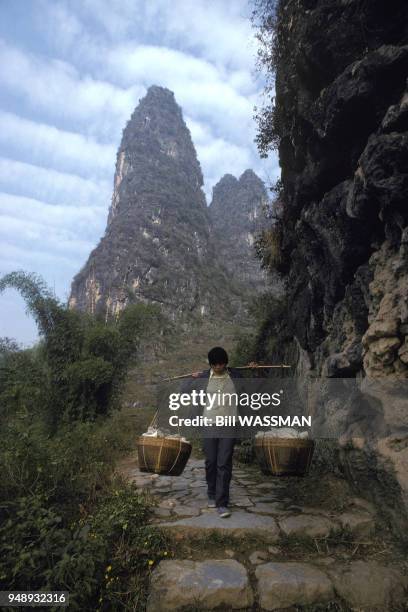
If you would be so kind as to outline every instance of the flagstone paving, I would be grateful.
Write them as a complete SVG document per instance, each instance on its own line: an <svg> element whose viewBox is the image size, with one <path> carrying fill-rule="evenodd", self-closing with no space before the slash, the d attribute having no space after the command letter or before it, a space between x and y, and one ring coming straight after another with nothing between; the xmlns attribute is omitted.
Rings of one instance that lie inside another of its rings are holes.
<svg viewBox="0 0 408 612"><path fill-rule="evenodd" d="M262 474L256 465L238 465L233 472L230 493L231 517L223 519L217 515L216 509L207 507L204 460L191 457L181 477L171 477L139 472L135 456L124 460L118 467L121 474L134 483L142 491L148 492L156 502L153 523L173 536L175 541L185 542L185 551L191 551L190 543L214 533L231 538L225 546L214 550L199 544L195 560L188 552L181 557L162 561L153 569L147 606L147 612L198 610L281 610L317 605L319 610L357 610L389 612L405 610L408 566L388 552L382 563L363 555L358 559L354 556L361 545L374 541L379 517L373 505L364 499L349 494L335 510L336 505L300 505L295 493L296 481L270 477ZM352 549L337 551L326 544L334 537L343 537L344 529L355 542ZM315 542L315 549L296 547L288 554L286 548L290 539L295 542Z"/></svg>
<svg viewBox="0 0 408 612"><path fill-rule="evenodd" d="M337 515L318 508L296 506L288 495L287 485L283 479L268 477L260 473L256 466L249 466L233 471L230 492L230 508L233 514L227 519L221 519L214 508L208 508L204 463L203 459L190 459L182 475L178 477L172 477L140 472L136 463L127 467L126 474L129 480L135 483L139 488L149 491L157 501L155 522L161 527L187 535L196 534L201 531L218 531L240 536L244 534L261 534L269 541L276 541L281 535L302 537L323 538L347 524L352 532L368 534L375 528L375 518L366 509L358 505L358 499L351 502L349 512Z"/></svg>

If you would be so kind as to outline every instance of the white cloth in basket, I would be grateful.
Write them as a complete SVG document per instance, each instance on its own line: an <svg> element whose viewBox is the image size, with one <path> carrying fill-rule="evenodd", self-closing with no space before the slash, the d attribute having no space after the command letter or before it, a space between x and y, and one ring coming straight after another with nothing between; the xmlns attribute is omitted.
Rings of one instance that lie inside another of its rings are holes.
<svg viewBox="0 0 408 612"><path fill-rule="evenodd" d="M293 428L287 428L274 428L270 430L258 432L255 437L281 438L289 438L306 439L310 437L307 431L301 432Z"/></svg>
<svg viewBox="0 0 408 612"><path fill-rule="evenodd" d="M143 433L142 436L147 437L155 437L173 439L180 439L184 442L188 442L188 440L184 437L178 434L174 434L162 429L149 426L147 432Z"/></svg>

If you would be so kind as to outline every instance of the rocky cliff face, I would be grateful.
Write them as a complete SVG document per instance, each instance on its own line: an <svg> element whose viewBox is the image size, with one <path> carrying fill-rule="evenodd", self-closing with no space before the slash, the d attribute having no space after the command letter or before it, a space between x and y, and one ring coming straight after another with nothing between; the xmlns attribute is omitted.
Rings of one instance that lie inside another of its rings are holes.
<svg viewBox="0 0 408 612"><path fill-rule="evenodd" d="M362 337L375 319L389 318L378 294L374 300L370 292L380 260L398 254L406 239L404 229L408 222L407 196L408 192L408 99L406 78L408 73L408 5L401 1L387 7L381 2L360 3L355 1L292 0L281 4L278 35L280 51L276 85L276 122L278 126L285 205L283 215L283 268L290 285L289 302L294 305L292 324L297 338L319 373L327 366L331 375L357 372L363 369L371 374L386 365L386 371L406 371L397 353L404 340L408 313L401 312L401 308L393 307L394 334L368 333L363 344ZM381 337L399 338L384 360L378 346L370 353L369 344Z"/></svg>
<svg viewBox="0 0 408 612"><path fill-rule="evenodd" d="M231 275L226 251L218 252L219 244L213 230L213 221L205 202L202 173L190 134L172 92L162 87L152 86L135 110L124 130L122 140L117 156L113 195L105 234L72 284L70 306L108 317L117 315L128 303L136 302L157 303L172 320L185 321L214 316L223 319L240 320L245 312L245 302L251 289L239 277L239 272ZM250 170L238 181L240 198L236 203L235 213L241 221L239 229L246 237L246 247L254 225L251 216L266 196L262 183ZM244 269L259 277L260 264L253 263ZM223 208L218 200L217 227L223 222ZM231 226L228 235L230 240L233 230ZM242 205L244 212L238 210Z"/></svg>
<svg viewBox="0 0 408 612"><path fill-rule="evenodd" d="M284 207L276 231L282 254L277 264L288 282L288 325L297 345L299 371L332 377L389 377L408 378L408 314L407 301L408 279L408 91L408 3L402 0L393 2L345 0L288 0L278 4L276 101L271 127L279 143ZM376 446L382 462L391 459L408 507L408 482L401 466L408 466L408 413L403 427L402 420L387 412L388 435L403 437L398 444L386 439ZM382 411L385 419L387 396L382 396Z"/></svg>
<svg viewBox="0 0 408 612"><path fill-rule="evenodd" d="M265 289L268 282L268 277L265 271L261 269L259 260L256 255L255 242L258 234L266 227L268 199L264 183L252 170L248 169L237 179L230 174L224 175L214 188L209 211L217 254L231 275L236 275L238 271L241 281L249 288L256 291Z"/></svg>

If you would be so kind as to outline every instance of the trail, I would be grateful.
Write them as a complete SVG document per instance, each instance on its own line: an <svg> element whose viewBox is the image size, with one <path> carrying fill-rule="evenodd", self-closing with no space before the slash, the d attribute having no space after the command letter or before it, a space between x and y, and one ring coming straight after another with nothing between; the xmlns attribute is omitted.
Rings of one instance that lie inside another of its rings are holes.
<svg viewBox="0 0 408 612"><path fill-rule="evenodd" d="M143 492L149 492L155 504L152 523L169 534L175 550L173 558L162 561L152 570L147 612L199 610L259 610L306 609L377 612L406 610L404 587L408 587L408 565L380 511L359 494L334 466L314 461L309 475L303 478L265 476L256 463L243 463L240 447L236 445L230 499L231 517L223 520L207 504L204 462L200 448L196 446L181 477L171 477L139 472L136 450L117 464L117 471ZM167 353L146 359L128 380L126 413L141 425L141 416L154 410L156 383L163 378L208 367L206 358L209 347L220 345L231 351L237 336L236 326L223 326L218 334L213 324L204 325L195 336L184 335ZM315 455L322 452L318 443Z"/></svg>
<svg viewBox="0 0 408 612"><path fill-rule="evenodd" d="M257 465L239 463L239 451L237 446L231 488L231 518L220 519L214 509L208 509L203 458L197 456L190 459L182 475L178 478L138 472L136 453L123 459L118 466L119 471L142 491L148 491L157 503L152 522L169 533L175 545L175 557L161 562L152 572L147 611L213 609L276 610L294 606L323 605L335 602L343 607L318 609L342 610L363 609L368 611L405 610L403 587L407 585L407 565L376 508L362 497L356 496L344 478L330 474L312 473L306 478L276 478L262 474Z"/></svg>

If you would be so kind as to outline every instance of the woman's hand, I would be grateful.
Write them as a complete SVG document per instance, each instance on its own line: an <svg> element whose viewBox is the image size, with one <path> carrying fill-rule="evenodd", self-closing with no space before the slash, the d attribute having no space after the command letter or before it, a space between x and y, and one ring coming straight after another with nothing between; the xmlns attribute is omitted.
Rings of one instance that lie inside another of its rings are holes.
<svg viewBox="0 0 408 612"><path fill-rule="evenodd" d="M195 372L190 375L194 378L196 378L200 376L202 372Z"/></svg>

